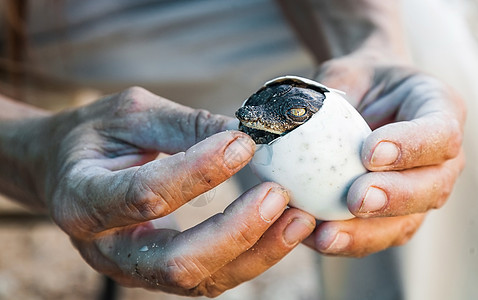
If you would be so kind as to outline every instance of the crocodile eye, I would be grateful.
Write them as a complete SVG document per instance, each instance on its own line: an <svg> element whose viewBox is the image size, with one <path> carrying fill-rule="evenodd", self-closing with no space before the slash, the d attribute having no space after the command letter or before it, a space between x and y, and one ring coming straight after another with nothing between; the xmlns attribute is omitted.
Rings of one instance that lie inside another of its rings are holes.
<svg viewBox="0 0 478 300"><path fill-rule="evenodd" d="M299 118L304 116L307 112L305 108L292 108L291 110L290 108L288 112L290 116L295 117L299 117Z"/></svg>

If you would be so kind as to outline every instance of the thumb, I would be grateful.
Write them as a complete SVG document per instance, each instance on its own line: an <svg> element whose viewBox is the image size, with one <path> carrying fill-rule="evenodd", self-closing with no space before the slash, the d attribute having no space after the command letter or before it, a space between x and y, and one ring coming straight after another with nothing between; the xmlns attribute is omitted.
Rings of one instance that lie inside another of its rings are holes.
<svg viewBox="0 0 478 300"><path fill-rule="evenodd" d="M156 95L142 88L135 87L128 89L116 96L120 107L110 112L113 116L106 121L102 119L103 126L115 139L126 142L147 151L160 152L171 154L184 151L205 138L227 129L232 118L216 114L212 114L205 110L188 107Z"/></svg>
<svg viewBox="0 0 478 300"><path fill-rule="evenodd" d="M230 129L230 124L234 122L233 118L217 114L213 114L206 110L200 109L195 109L172 102L168 103L162 110L158 111L155 121L156 125L156 131L155 139L152 140L156 149L166 153L176 153L187 149L210 136L223 131Z"/></svg>

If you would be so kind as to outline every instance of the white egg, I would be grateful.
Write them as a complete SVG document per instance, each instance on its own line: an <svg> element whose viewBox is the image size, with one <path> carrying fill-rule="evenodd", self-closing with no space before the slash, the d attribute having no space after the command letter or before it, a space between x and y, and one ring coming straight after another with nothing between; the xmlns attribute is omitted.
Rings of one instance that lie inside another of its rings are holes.
<svg viewBox="0 0 478 300"><path fill-rule="evenodd" d="M320 110L311 117L307 122L288 133L274 140L268 144L258 144L250 166L255 174L263 181L273 181L287 188L291 195L290 205L308 212L321 220L341 220L353 218L347 206L346 199L348 190L353 181L359 176L367 172L361 161L361 148L364 140L372 131L357 110L342 97L342 92L328 88L314 81L294 76L286 76L274 79L266 84L280 80L289 79L299 80L308 84L325 88L330 92L325 92L326 97Z"/></svg>

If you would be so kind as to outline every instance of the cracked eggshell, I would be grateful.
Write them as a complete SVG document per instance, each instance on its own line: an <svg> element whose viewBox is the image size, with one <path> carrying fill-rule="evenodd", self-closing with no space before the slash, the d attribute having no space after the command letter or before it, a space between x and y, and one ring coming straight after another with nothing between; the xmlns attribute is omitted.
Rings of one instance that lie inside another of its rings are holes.
<svg viewBox="0 0 478 300"><path fill-rule="evenodd" d="M268 144L258 144L253 158L250 163L252 170L263 181L272 181L278 183L288 189L291 195L290 205L303 210L313 215L320 220L342 220L349 219L354 217L348 209L346 201L348 189L354 180L361 175L367 172L361 161L361 148L364 140L371 133L371 129L356 109L341 96L342 92L324 87L328 90L322 107L310 120L285 135L278 138ZM323 85L310 80L298 77L286 76L274 80L292 78L323 87Z"/></svg>

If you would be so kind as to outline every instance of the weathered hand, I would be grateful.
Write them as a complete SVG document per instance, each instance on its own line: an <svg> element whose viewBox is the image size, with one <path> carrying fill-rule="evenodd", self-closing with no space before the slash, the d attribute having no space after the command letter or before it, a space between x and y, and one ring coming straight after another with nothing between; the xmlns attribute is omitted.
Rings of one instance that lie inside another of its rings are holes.
<svg viewBox="0 0 478 300"><path fill-rule="evenodd" d="M255 144L246 134L233 131L222 131L230 119L185 107L152 94L140 88L132 88L120 94L110 96L85 107L46 118L39 128L44 128L42 139L49 146L39 170L43 170L45 182L39 189L44 191L46 205L56 223L68 234L84 258L92 267L125 285L150 288L186 295L203 295L214 296L260 274L279 260L314 230L315 220L307 214L295 209L286 209L288 194L279 186L272 183L264 183L246 192L229 206L225 211L184 232L175 231L169 227L155 228L154 219L162 220L188 201L218 185L246 165L253 155ZM161 159L155 159L160 152L174 155Z"/></svg>
<svg viewBox="0 0 478 300"><path fill-rule="evenodd" d="M372 59L361 59L352 56L329 61L323 65L318 80L327 85L347 92L347 98L357 107L374 131L365 141L362 150L362 162L371 172L359 177L350 188L347 201L350 210L357 218L348 221L326 222L319 224L314 234L305 243L325 254L344 256L363 256L407 242L419 227L428 210L441 207L447 199L460 172L464 166L464 156L461 144L465 117L464 103L458 94L438 80L408 67L380 64Z"/></svg>

